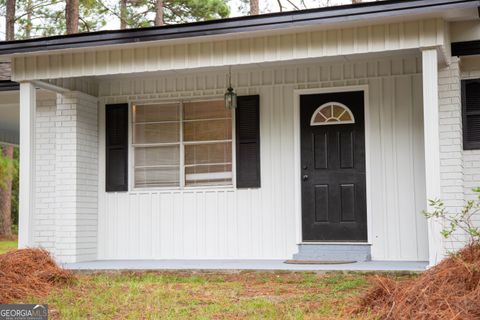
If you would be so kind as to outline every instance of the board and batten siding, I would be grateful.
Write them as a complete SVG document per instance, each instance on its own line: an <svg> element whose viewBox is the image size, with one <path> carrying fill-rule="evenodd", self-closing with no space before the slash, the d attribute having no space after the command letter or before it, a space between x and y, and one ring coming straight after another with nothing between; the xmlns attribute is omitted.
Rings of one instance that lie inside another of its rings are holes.
<svg viewBox="0 0 480 320"><path fill-rule="evenodd" d="M370 25L348 26L327 29L319 25L316 29L287 28L275 30L275 34L248 32L242 34L220 36L203 39L183 39L164 42L148 42L116 46L73 49L69 52L53 51L40 53L32 55L20 54L13 57L12 80L19 82L36 79L52 79L123 74L138 72L147 72L218 67L222 66L284 61L295 59L313 59L321 57L336 57L344 55L382 53L388 51L409 50L428 47L440 47L442 53L449 48L448 24L440 18L425 19L425 20L378 23Z"/></svg>
<svg viewBox="0 0 480 320"><path fill-rule="evenodd" d="M371 185L370 239L373 260L428 260L426 220L420 214L425 204L421 63L418 56L406 56L393 59L362 61L343 63L315 63L234 71L232 82L240 95L260 94L261 160L261 189L237 190L233 188L160 191L148 190L113 193L104 193L104 175L100 173L98 259L287 259L297 252L296 218L299 213L295 204L294 110L293 103L295 89L320 88L359 85L369 85L369 110L366 137L369 141L371 169L368 173ZM142 78L105 79L99 81L100 107L100 146L99 171L105 171L104 144L104 104L147 100L194 98L222 96L225 89L225 72L193 72L170 76Z"/></svg>

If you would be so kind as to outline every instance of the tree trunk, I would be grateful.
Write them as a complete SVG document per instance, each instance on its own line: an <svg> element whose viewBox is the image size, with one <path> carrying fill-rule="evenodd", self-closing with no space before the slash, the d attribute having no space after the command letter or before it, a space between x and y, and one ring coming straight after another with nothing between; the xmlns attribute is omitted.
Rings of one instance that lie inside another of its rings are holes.
<svg viewBox="0 0 480 320"><path fill-rule="evenodd" d="M32 0L28 0L27 3L26 7L27 17L27 21L25 31L25 35L28 40L31 36L32 24L32 10L33 12L32 5Z"/></svg>
<svg viewBox="0 0 480 320"><path fill-rule="evenodd" d="M7 236L7 237L12 235L11 228L12 221L11 218L11 206L12 184L12 175L9 175L5 181L5 188L0 188L0 236ZM3 156L9 159L13 159L13 153L14 149L13 146L8 145L4 145L3 147L0 146L1 151L2 149Z"/></svg>
<svg viewBox="0 0 480 320"><path fill-rule="evenodd" d="M362 3L361 2L363 1L361 0L352 0L352 4Z"/></svg>
<svg viewBox="0 0 480 320"><path fill-rule="evenodd" d="M259 0L250 0L250 15L258 15L259 13Z"/></svg>
<svg viewBox="0 0 480 320"><path fill-rule="evenodd" d="M65 10L66 26L66 30L67 34L71 34L78 33L79 27L79 0L67 0L66 3Z"/></svg>
<svg viewBox="0 0 480 320"><path fill-rule="evenodd" d="M127 0L120 0L120 29L126 29L127 25Z"/></svg>
<svg viewBox="0 0 480 320"><path fill-rule="evenodd" d="M157 0L155 4L155 13L156 13L154 22L155 26L160 26L164 25L163 10L164 10L163 1L164 0Z"/></svg>
<svg viewBox="0 0 480 320"><path fill-rule="evenodd" d="M7 41L14 40L15 36L15 18L16 0L6 0L6 35L5 40Z"/></svg>

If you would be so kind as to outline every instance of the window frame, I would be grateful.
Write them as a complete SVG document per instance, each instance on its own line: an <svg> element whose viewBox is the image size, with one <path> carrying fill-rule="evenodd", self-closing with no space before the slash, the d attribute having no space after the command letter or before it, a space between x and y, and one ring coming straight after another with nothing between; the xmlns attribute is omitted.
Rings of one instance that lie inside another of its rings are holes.
<svg viewBox="0 0 480 320"><path fill-rule="evenodd" d="M236 150L235 145L236 137L235 114L234 110L231 111L232 131L232 135L231 140L218 140L218 142L226 141L230 141L232 145L232 180L230 184L222 185L188 186L185 185L185 146L191 144L199 144L196 142L187 142L183 141L183 128L184 124L183 113L183 107L185 103L193 102L224 101L224 96L210 96L208 97L184 97L176 99L146 99L130 100L128 103L128 139L129 161L128 173L129 183L129 191L135 192L150 191L168 191L203 190L223 190L234 189L236 185ZM151 187L135 187L135 147L133 142L134 132L134 128L133 105L153 105L157 104L179 104L180 108L180 115L179 128L180 132L179 151L179 170L180 180L179 186Z"/></svg>
<svg viewBox="0 0 480 320"><path fill-rule="evenodd" d="M468 113L467 111L466 98L466 86L468 82L476 82L480 83L480 78L476 77L477 78L469 78L461 79L461 99L462 121L462 134L463 150L480 150L480 141L466 141L468 131L467 124L467 117L470 115L480 115L480 110Z"/></svg>

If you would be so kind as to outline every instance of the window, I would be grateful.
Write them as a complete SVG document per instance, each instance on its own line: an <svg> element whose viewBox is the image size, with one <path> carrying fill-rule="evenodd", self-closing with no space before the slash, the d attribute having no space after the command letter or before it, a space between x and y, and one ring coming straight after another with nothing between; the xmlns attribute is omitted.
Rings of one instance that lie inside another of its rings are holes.
<svg viewBox="0 0 480 320"><path fill-rule="evenodd" d="M232 111L225 109L223 99L214 101L198 101L163 104L137 104L133 106L134 187L138 188L147 187L171 187L232 185Z"/></svg>
<svg viewBox="0 0 480 320"><path fill-rule="evenodd" d="M480 79L476 79L472 80L462 80L462 98L463 120L463 141L464 149L468 150L471 149L480 149Z"/></svg>
<svg viewBox="0 0 480 320"><path fill-rule="evenodd" d="M350 109L344 105L340 103L336 102L330 102L323 105L316 109L312 116L311 121L311 126L325 125L334 124L350 124L355 122L354 117Z"/></svg>

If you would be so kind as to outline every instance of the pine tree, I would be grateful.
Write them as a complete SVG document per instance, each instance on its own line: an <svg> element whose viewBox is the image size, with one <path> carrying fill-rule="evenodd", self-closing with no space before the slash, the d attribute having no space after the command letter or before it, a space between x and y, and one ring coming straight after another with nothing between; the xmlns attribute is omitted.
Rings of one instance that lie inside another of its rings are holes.
<svg viewBox="0 0 480 320"><path fill-rule="evenodd" d="M154 24L155 26L159 26L164 25L164 11L163 0L156 0L155 5L155 17Z"/></svg>
<svg viewBox="0 0 480 320"><path fill-rule="evenodd" d="M250 0L250 15L258 15L259 13L259 0Z"/></svg>
<svg viewBox="0 0 480 320"><path fill-rule="evenodd" d="M6 0L6 27L5 38L7 41L14 40L15 36L15 21L16 1L14 0Z"/></svg>
<svg viewBox="0 0 480 320"><path fill-rule="evenodd" d="M120 0L119 7L115 10L119 19L124 22L126 28L131 28L146 27L155 25L167 24L201 21L228 17L229 13L229 8L225 0L171 0L167 1L153 0L141 0L129 1L124 4L122 2L127 0ZM159 17L163 17L162 21Z"/></svg>
<svg viewBox="0 0 480 320"><path fill-rule="evenodd" d="M79 0L66 0L65 11L66 29L66 33L69 34L78 33L79 29Z"/></svg>
<svg viewBox="0 0 480 320"><path fill-rule="evenodd" d="M12 198L12 181L14 174L14 170L13 157L14 147L10 145L4 145L0 147L0 237L7 237L12 235L12 212L11 208Z"/></svg>

